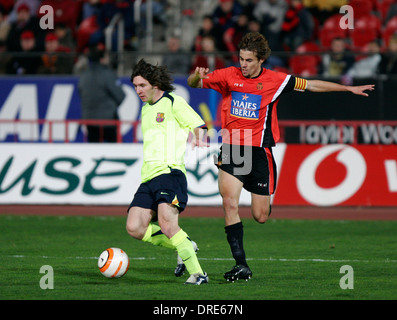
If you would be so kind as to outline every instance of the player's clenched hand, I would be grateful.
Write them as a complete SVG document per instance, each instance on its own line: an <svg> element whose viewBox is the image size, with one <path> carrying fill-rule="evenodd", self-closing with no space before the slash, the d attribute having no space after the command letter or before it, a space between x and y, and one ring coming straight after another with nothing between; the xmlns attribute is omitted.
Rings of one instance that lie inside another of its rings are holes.
<svg viewBox="0 0 397 320"><path fill-rule="evenodd" d="M352 86L351 85L350 90L353 94L365 96L369 96L367 95L369 94L364 91L373 91L375 86L376 85L364 85L362 86Z"/></svg>
<svg viewBox="0 0 397 320"><path fill-rule="evenodd" d="M201 79L206 79L208 78L207 74L209 73L209 68L200 67L196 67L195 71L195 75L197 78L197 76Z"/></svg>
<svg viewBox="0 0 397 320"><path fill-rule="evenodd" d="M209 68L200 67L196 67L195 71L188 77L187 82L190 87L195 88L201 88L201 80L209 78L207 75L209 72Z"/></svg>

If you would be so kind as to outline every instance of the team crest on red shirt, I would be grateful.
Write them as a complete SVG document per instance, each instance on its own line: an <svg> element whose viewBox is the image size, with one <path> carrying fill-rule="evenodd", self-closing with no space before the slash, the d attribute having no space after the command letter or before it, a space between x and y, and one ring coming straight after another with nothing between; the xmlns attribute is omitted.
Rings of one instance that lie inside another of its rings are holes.
<svg viewBox="0 0 397 320"><path fill-rule="evenodd" d="M156 121L159 122L159 123L164 121L164 113L157 113Z"/></svg>
<svg viewBox="0 0 397 320"><path fill-rule="evenodd" d="M263 84L262 83L258 83L257 86L257 90L262 90L263 88Z"/></svg>

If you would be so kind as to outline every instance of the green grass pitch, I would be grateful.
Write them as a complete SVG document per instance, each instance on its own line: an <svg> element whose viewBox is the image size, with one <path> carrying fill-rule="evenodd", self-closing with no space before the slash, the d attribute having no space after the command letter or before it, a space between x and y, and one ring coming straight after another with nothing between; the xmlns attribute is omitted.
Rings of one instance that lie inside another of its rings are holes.
<svg viewBox="0 0 397 320"><path fill-rule="evenodd" d="M223 226L223 219L213 218L191 218L181 217L180 224L184 229L199 245L199 260L210 278L210 284L195 287L183 284L188 275L176 279L173 273L176 263L176 253L168 249L153 246L130 238L125 230L125 217L53 216L23 216L1 215L0 220L0 300L47 300L83 299L138 300L265 300L270 299L285 300L346 299L350 300L397 299L397 221L343 221L321 220L293 220L271 219L264 225L259 225L251 219L244 219L245 245L248 262L253 272L253 278L249 281L226 282L223 278L223 273L229 270L233 265ZM108 279L101 275L97 266L97 259L101 252L109 247L119 247L126 251L130 258L130 269L125 276L117 279ZM40 273L41 266L50 265L53 271L53 289L41 289L40 280L48 273ZM340 268L347 265L352 268L353 289L342 289L340 283L345 274Z"/></svg>

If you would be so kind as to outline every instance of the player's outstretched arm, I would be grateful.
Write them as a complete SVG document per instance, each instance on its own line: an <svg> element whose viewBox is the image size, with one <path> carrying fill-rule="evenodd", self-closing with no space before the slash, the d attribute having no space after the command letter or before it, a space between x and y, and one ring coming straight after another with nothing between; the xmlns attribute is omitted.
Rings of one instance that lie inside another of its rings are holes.
<svg viewBox="0 0 397 320"><path fill-rule="evenodd" d="M205 79L208 78L207 74L209 71L209 69L208 68L198 67L195 70L195 72L191 74L188 78L187 82L190 87L195 88L201 88L201 79Z"/></svg>
<svg viewBox="0 0 397 320"><path fill-rule="evenodd" d="M373 91L375 86L375 85L352 86L347 86L331 82L319 80L308 80L307 82L307 86L306 90L314 92L326 92L341 91L345 91L350 92L357 95L368 96L368 93L364 92L366 91Z"/></svg>

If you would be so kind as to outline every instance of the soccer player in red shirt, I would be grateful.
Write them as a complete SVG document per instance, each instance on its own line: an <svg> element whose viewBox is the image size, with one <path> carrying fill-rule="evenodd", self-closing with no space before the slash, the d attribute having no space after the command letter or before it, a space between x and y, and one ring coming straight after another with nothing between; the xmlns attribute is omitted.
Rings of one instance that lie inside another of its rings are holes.
<svg viewBox="0 0 397 320"><path fill-rule="evenodd" d="M308 80L263 68L262 65L270 55L271 51L264 36L256 32L245 34L239 45L239 54L240 68L230 67L216 70L210 73L208 68L197 67L187 80L189 86L195 88L211 88L222 94L221 114L222 134L222 146L218 160L219 174L218 178L219 190L222 197L225 220L225 230L232 254L236 264L232 269L224 274L224 278L229 281L251 278L252 272L247 264L243 244L243 226L238 212L240 194L243 188L251 193L251 212L255 220L260 223L265 223L271 214L271 195L275 192L276 184L276 165L271 149L280 138L276 108L281 94L293 90L319 92L344 91L358 95L369 96L366 92L374 90L374 85L352 86L347 86L320 80Z"/></svg>

